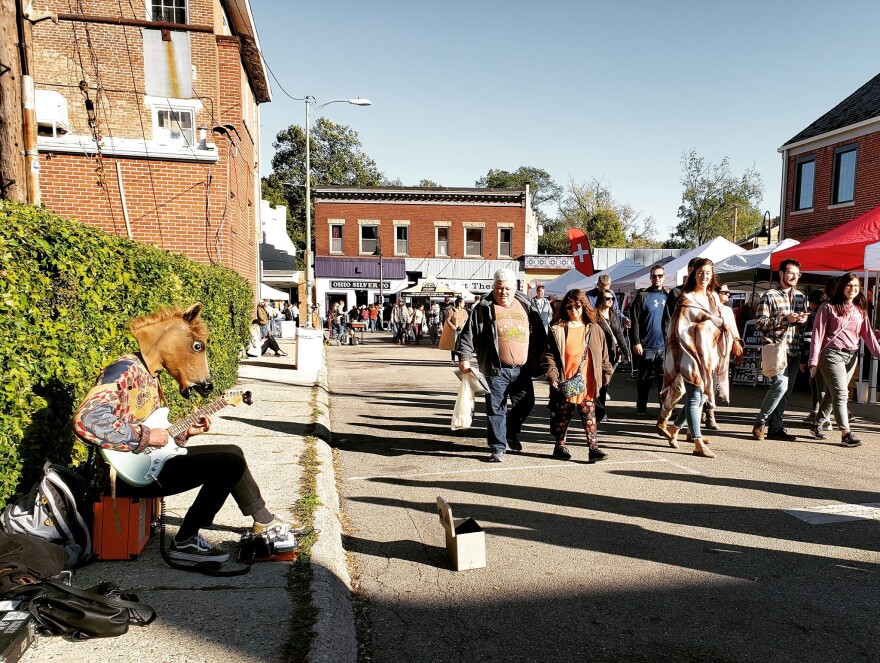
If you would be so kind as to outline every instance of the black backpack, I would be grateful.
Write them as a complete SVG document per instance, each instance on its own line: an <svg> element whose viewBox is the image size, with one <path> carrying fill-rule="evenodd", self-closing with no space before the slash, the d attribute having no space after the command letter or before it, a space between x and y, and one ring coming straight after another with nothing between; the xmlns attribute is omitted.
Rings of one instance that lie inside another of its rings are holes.
<svg viewBox="0 0 880 663"><path fill-rule="evenodd" d="M2 514L2 527L8 533L36 537L63 546L67 556L65 566L69 568L83 565L93 561L91 534L94 516L93 507L95 492L86 478L78 472L62 465L46 462L43 476L33 487L29 493L8 504Z"/></svg>

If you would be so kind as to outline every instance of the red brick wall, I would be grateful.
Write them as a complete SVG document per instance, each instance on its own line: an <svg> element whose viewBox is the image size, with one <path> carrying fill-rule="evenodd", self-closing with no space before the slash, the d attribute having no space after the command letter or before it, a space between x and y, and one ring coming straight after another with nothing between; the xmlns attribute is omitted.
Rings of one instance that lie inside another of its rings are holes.
<svg viewBox="0 0 880 663"><path fill-rule="evenodd" d="M834 228L880 205L880 131L871 134L800 154L789 158L785 204L785 237L804 241ZM834 152L836 147L858 143L854 204L830 209L831 204ZM816 176L812 211L793 212L796 169L798 159L812 155L816 156Z"/></svg>
<svg viewBox="0 0 880 663"><path fill-rule="evenodd" d="M525 234L525 209L521 207L507 207L484 205L396 204L392 203L318 202L315 206L316 228L316 255L329 256L329 228L328 219L344 219L343 236L343 251L346 256L359 256L359 219L380 219L379 234L385 256L393 256L395 233L393 221L409 221L408 257L435 257L435 221L451 222L449 233L449 258L459 259L464 257L464 222L484 222L483 233L483 259L498 259L498 223L513 222L511 257L515 258L524 254Z"/></svg>
<svg viewBox="0 0 880 663"><path fill-rule="evenodd" d="M133 238L178 252L205 263L219 262L236 270L251 282L256 283L259 238L256 223L255 183L257 127L246 127L242 118L242 97L251 94L246 86L238 38L190 32L192 60L195 70L192 95L202 101L204 108L196 112L196 125L209 127L209 140L216 143L219 159L216 164L152 159L120 158ZM96 102L99 136L152 140L152 111L143 103L144 89L143 41L141 28L66 22L34 25L35 81L37 89L55 90L67 98L73 135L91 136L79 83L83 79L89 84L89 97ZM41 153L41 185L44 205L61 215L70 216L120 236L126 235L114 158L103 156L105 187L98 186L98 160L90 156ZM215 25L213 0L189 0L189 21L194 24ZM114 0L84 0L78 12L101 16L120 17L120 5ZM231 123L239 132L231 135L236 147L221 134L210 135L210 127ZM123 2L122 16L146 19L145 4L136 2L133 10ZM56 0L47 3L53 11L71 12L69 3Z"/></svg>

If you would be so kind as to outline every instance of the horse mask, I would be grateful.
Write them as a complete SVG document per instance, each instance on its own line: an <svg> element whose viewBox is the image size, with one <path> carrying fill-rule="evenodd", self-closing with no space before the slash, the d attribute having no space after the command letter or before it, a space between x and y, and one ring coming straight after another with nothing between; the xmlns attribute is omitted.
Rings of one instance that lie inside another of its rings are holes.
<svg viewBox="0 0 880 663"><path fill-rule="evenodd" d="M164 308L148 315L133 319L130 324L130 330L138 343L141 355L150 373L156 376L164 367L178 383L180 393L188 399L193 388L203 397L208 395L213 389L206 351L208 336L207 326L199 316L202 306L199 302L182 311L178 307Z"/></svg>

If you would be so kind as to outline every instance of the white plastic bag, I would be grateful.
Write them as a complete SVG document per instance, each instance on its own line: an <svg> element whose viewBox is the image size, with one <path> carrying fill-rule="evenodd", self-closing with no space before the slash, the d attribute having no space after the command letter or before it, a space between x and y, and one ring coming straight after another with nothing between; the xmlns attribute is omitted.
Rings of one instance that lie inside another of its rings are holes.
<svg viewBox="0 0 880 663"><path fill-rule="evenodd" d="M475 400L472 381L469 374L463 376L460 382L460 386L454 408L452 417L451 426L451 430L465 430L470 428L472 422L473 412L475 405Z"/></svg>

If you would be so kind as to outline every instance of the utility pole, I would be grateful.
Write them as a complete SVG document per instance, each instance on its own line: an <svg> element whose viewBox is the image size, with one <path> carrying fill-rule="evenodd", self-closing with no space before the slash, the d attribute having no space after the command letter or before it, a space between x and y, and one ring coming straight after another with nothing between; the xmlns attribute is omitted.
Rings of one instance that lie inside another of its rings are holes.
<svg viewBox="0 0 880 663"><path fill-rule="evenodd" d="M0 0L0 198L23 202L27 202L27 186L25 172L21 91L22 86L18 22L17 0Z"/></svg>

